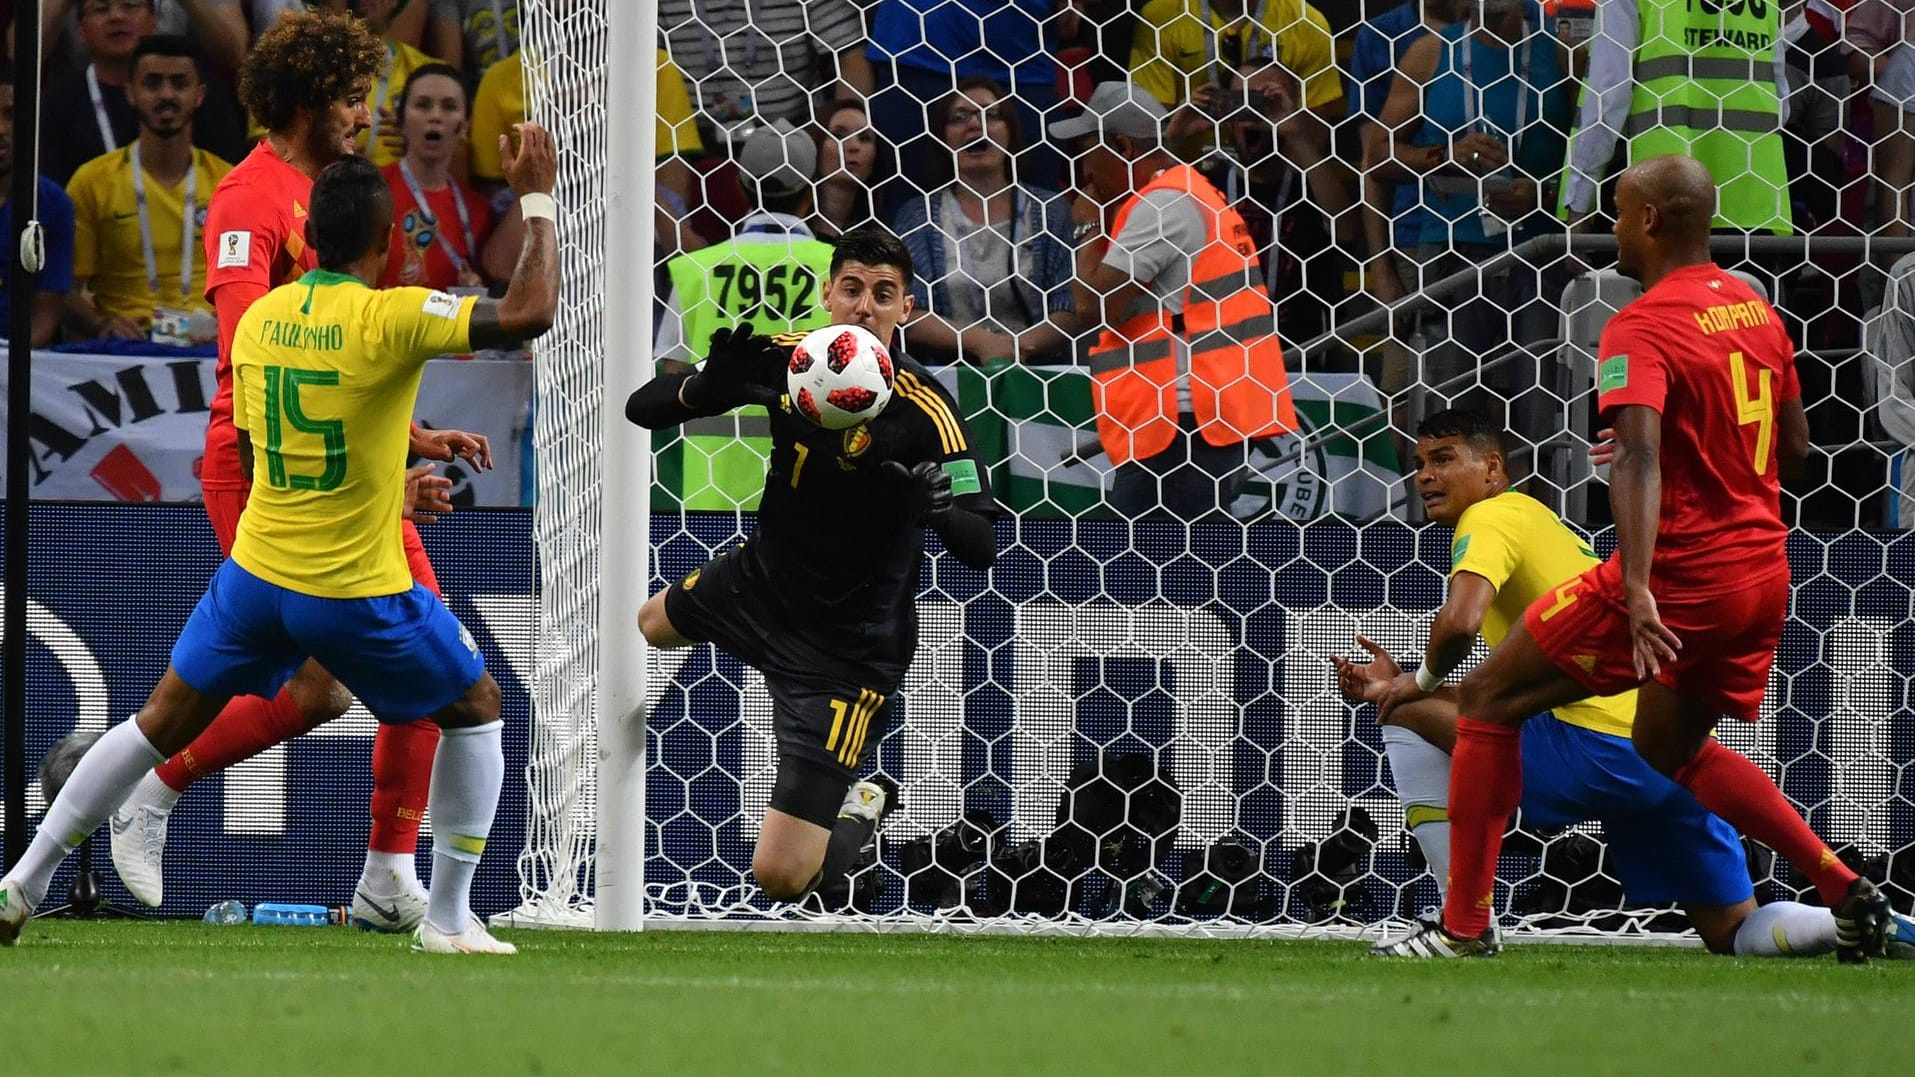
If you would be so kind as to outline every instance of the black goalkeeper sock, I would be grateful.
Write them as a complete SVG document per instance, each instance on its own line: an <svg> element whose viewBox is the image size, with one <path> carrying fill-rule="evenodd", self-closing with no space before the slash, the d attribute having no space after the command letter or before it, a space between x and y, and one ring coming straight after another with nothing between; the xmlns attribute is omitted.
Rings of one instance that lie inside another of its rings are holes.
<svg viewBox="0 0 1915 1077"><path fill-rule="evenodd" d="M831 890L837 888L855 864L861 852L873 837L877 823L871 819L847 815L838 817L830 836L821 872L820 889Z"/></svg>

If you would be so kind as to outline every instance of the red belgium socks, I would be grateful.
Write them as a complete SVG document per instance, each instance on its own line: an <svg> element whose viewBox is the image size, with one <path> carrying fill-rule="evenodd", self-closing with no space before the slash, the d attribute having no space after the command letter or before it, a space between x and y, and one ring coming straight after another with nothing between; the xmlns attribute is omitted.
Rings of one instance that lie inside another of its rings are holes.
<svg viewBox="0 0 1915 1077"><path fill-rule="evenodd" d="M375 737L372 756L373 788L370 807L372 819L368 847L375 852L414 854L427 803L434 761L441 734L439 727L428 719L401 724L381 724Z"/></svg>
<svg viewBox="0 0 1915 1077"><path fill-rule="evenodd" d="M1494 884L1499 848L1511 814L1520 803L1522 771L1519 727L1508 727L1459 716L1452 759L1449 810L1451 829L1451 872L1444 910L1444 925L1453 936L1474 938L1489 929L1493 914Z"/></svg>
<svg viewBox="0 0 1915 1077"><path fill-rule="evenodd" d="M227 768L308 731L308 724L287 687L272 698L242 696L233 698L208 727L184 749L155 769L158 777L175 792L184 792L194 781Z"/></svg>
<svg viewBox="0 0 1915 1077"><path fill-rule="evenodd" d="M1703 806L1745 834L1771 847L1812 881L1828 908L1839 906L1856 875L1835 856L1766 773L1746 757L1710 738L1694 758L1673 776L1678 783L1689 789Z"/></svg>

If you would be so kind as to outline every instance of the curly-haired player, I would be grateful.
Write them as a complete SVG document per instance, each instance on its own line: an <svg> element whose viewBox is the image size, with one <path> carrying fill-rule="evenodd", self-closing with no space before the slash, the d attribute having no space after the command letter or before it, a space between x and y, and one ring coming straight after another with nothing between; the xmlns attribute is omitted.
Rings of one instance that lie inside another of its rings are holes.
<svg viewBox="0 0 1915 1077"><path fill-rule="evenodd" d="M291 12L258 39L241 73L241 99L269 135L222 181L212 197L205 229L208 298L216 308L219 325L218 391L212 406L201 473L204 504L224 551L230 553L251 485L243 471L233 416L232 348L235 329L246 310L269 290L318 267L305 237L313 181L326 166L355 152L355 139L369 126L368 87L385 71L385 45L353 16ZM237 697L194 742L149 774L111 820L112 852L116 868L133 896L157 906L163 894L161 866L169 811L188 785L342 715L352 698L327 671L310 662L272 698ZM353 900L354 920L366 927L393 932L416 928L428 902L413 859L440 732L431 722L381 725L374 740L371 834L365 868ZM491 465L486 438L457 431L424 431L414 428L410 451L429 460L464 459L480 469ZM403 523L404 547L413 577L436 594L438 584L410 518ZM437 476L424 479L423 508L450 509L443 495L449 484Z"/></svg>

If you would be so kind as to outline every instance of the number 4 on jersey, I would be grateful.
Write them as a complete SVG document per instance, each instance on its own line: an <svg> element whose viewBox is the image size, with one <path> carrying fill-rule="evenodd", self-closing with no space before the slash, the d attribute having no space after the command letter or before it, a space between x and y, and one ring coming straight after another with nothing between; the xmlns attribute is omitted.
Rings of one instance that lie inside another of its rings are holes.
<svg viewBox="0 0 1915 1077"><path fill-rule="evenodd" d="M1758 424L1752 462L1757 475L1766 474L1769 463L1775 413L1771 383L1773 372L1767 369L1759 369L1756 395L1751 397L1749 390L1748 364L1743 353L1738 351L1730 353L1729 360L1733 389L1738 411L1738 425Z"/></svg>

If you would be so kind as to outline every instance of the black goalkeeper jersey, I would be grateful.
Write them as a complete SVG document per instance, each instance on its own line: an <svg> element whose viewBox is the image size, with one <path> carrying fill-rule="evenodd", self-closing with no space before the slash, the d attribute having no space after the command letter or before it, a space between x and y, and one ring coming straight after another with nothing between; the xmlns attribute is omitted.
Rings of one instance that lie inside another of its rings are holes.
<svg viewBox="0 0 1915 1077"><path fill-rule="evenodd" d="M787 398L769 410L773 446L756 528L742 551L752 587L788 630L813 633L816 645L849 661L901 676L914 655L917 641L916 591L923 552L923 528L909 517L901 481L881 468L886 460L908 465L937 460L951 476L955 507L990 516L996 511L984 462L949 393L920 363L897 355L893 396L878 417L844 431L823 430L793 411Z"/></svg>

